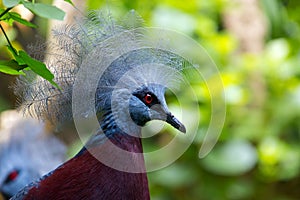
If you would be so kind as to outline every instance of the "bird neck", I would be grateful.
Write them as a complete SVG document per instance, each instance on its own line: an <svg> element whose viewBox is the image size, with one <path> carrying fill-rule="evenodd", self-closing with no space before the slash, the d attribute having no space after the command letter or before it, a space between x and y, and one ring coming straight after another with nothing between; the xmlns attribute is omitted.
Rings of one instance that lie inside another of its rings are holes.
<svg viewBox="0 0 300 200"><path fill-rule="evenodd" d="M26 195L24 200L35 199L62 199L60 198L77 200L82 199L103 199L112 200L119 199L150 200L147 176L144 161L141 139L127 134L121 131L113 120L113 116L108 112L100 121L104 134L98 134L92 137L90 142L75 157L68 161L58 168L44 177L39 181L29 186L18 195ZM115 147L125 150L127 158L115 151ZM138 171L128 170L133 168Z"/></svg>
<svg viewBox="0 0 300 200"><path fill-rule="evenodd" d="M96 189L94 193L100 193L96 196L105 199L137 199L150 200L148 182L144 160L141 138L130 135L121 130L115 121L112 112L106 112L99 121L104 134L99 134L99 139L101 136L107 139L102 140L102 144L96 143L88 149L90 151L85 151L78 159L81 157L84 163L89 163L89 167L93 172L84 173L86 178L87 177L94 183L90 188L101 188L100 191ZM125 159L123 155L120 155L118 151L116 152L114 146L129 153ZM138 171L141 173L132 173L125 170L130 168Z"/></svg>
<svg viewBox="0 0 300 200"><path fill-rule="evenodd" d="M76 156L43 178L39 182L29 185L24 191L20 191L19 195L25 195L24 200L37 199L71 199L75 200L84 199L89 199L94 200L101 199L112 200L121 199L144 200L150 200L148 182L146 173L132 173L118 170L103 163L97 159L97 153L104 155L108 159L116 160L120 158L120 156L108 150L107 145L108 140L101 145L95 146L87 151L88 150L82 151L81 155ZM139 138L131 137L133 136L123 138L119 133L118 136L122 143L122 148L128 149L128 151L140 151L142 148ZM138 159L133 153L131 158L127 159L128 166L137 165L143 168L145 167L143 159Z"/></svg>
<svg viewBox="0 0 300 200"><path fill-rule="evenodd" d="M113 138L117 139L121 136L123 137L129 134L136 137L140 137L141 133L141 128L137 125L130 119L125 118L123 119L118 118L118 121L115 120L115 116L112 111L111 109L107 109L101 117L98 117L99 122L102 130L101 131L105 134L107 138ZM132 123L129 126L128 122Z"/></svg>
<svg viewBox="0 0 300 200"><path fill-rule="evenodd" d="M99 120L100 125L103 132L106 136L106 137L111 138L115 136L115 134L121 134L123 133L117 125L112 112L110 108L109 110L106 110Z"/></svg>
<svg viewBox="0 0 300 200"><path fill-rule="evenodd" d="M141 128L135 125L135 127L131 129L123 130L126 128L121 128L118 126L120 123L124 124L124 122L119 122L117 123L111 110L107 110L103 115L98 116L98 118L101 128L98 133L92 136L82 149L76 156L79 156L88 149L97 149L102 148L107 144L113 144L113 146L117 147L129 152L139 153L143 153L141 138L139 137L141 134ZM97 150L95 151L102 152L106 150ZM107 149L111 148L108 145L106 148ZM111 143L108 143L107 140L110 140ZM114 152L116 150L110 149ZM125 125L120 125L123 126Z"/></svg>

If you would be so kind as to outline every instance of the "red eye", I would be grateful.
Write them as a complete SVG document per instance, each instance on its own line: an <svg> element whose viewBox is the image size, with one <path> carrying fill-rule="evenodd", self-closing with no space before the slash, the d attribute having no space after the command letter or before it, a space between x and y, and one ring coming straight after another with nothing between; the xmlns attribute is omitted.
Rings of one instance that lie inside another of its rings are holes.
<svg viewBox="0 0 300 200"><path fill-rule="evenodd" d="M145 103L148 104L152 103L153 99L152 95L150 94L146 94L144 98Z"/></svg>
<svg viewBox="0 0 300 200"><path fill-rule="evenodd" d="M11 172L8 176L9 181L12 181L16 179L19 174L20 173L16 170L15 170Z"/></svg>

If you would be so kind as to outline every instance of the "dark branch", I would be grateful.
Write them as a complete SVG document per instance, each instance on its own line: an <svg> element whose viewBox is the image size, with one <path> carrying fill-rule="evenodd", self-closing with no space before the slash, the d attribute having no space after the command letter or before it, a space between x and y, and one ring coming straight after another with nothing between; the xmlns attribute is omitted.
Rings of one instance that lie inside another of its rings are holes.
<svg viewBox="0 0 300 200"><path fill-rule="evenodd" d="M14 7L9 7L11 8L7 8L4 12L0 14L0 18L3 16L13 8Z"/></svg>

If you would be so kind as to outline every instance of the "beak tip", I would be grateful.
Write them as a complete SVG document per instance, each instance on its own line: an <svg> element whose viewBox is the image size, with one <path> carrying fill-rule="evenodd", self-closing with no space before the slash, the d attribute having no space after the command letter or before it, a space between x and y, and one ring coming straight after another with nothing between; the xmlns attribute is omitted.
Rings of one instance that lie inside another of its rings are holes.
<svg viewBox="0 0 300 200"><path fill-rule="evenodd" d="M173 127L177 129L183 133L186 133L186 129L184 125L176 118L170 113L168 113L167 116L166 122L173 126Z"/></svg>
<svg viewBox="0 0 300 200"><path fill-rule="evenodd" d="M183 132L181 133L186 133L186 129L184 125L183 125L179 127L179 131Z"/></svg>

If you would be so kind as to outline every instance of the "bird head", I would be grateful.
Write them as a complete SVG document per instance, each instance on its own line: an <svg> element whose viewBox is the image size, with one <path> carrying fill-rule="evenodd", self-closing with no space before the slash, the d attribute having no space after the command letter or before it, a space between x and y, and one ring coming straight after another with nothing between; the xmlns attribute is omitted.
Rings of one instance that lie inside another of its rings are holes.
<svg viewBox="0 0 300 200"><path fill-rule="evenodd" d="M8 199L14 195L27 184L41 176L37 171L37 170L25 165L24 162L19 164L15 162L10 161L10 163L6 163L10 166L6 166L9 168L2 168L0 176L0 192Z"/></svg>
<svg viewBox="0 0 300 200"><path fill-rule="evenodd" d="M171 46L165 45L166 41L162 42L159 38L153 37L150 30L143 28L141 17L132 11L118 23L110 16L106 16L96 12L90 13L88 18L83 20L69 29L58 31L56 33L58 52L65 51L59 56L55 56L47 65L55 75L54 81L61 86L61 90L55 89L46 81L37 79L33 85L32 81L25 90L22 80L18 85L16 93L23 97L25 102L22 106L30 115L49 120L53 123L61 124L73 118L84 121L88 118L96 114L103 128L112 126L112 120L107 118L108 113L112 112L120 128L127 129L126 133L138 133L137 128L144 125L151 120L163 120L182 132L186 132L184 125L172 115L167 106L164 94L170 83L177 80L174 71L181 72L185 66L186 60L172 51Z"/></svg>
<svg viewBox="0 0 300 200"><path fill-rule="evenodd" d="M172 115L167 106L166 101L164 95L165 91L165 87L161 85L155 84L150 84L150 85L139 88L133 92L130 101L129 105L129 109L130 115L132 119L137 125L144 126L148 121L153 120L161 120L165 121L171 125L175 128L184 133L186 132L185 126L177 119Z"/></svg>
<svg viewBox="0 0 300 200"><path fill-rule="evenodd" d="M0 192L8 199L14 195L27 184L53 169L63 162L66 149L64 145L55 137L46 131L44 124L35 119L23 117L23 115L15 110L7 110L9 111L2 112L0 116L0 123L1 127L0 134Z"/></svg>
<svg viewBox="0 0 300 200"><path fill-rule="evenodd" d="M117 59L107 68L99 82L96 94L96 108L109 108L114 115L114 119L120 129L127 133L141 133L137 130L151 120L161 120L167 122L175 128L182 132L186 132L185 126L176 118L171 113L168 108L165 98L165 92L167 88L174 88L180 79L181 74L176 70L175 70L178 65L181 69L182 62L179 57L169 52L155 49L149 49L145 48L129 52L121 56Z"/></svg>

